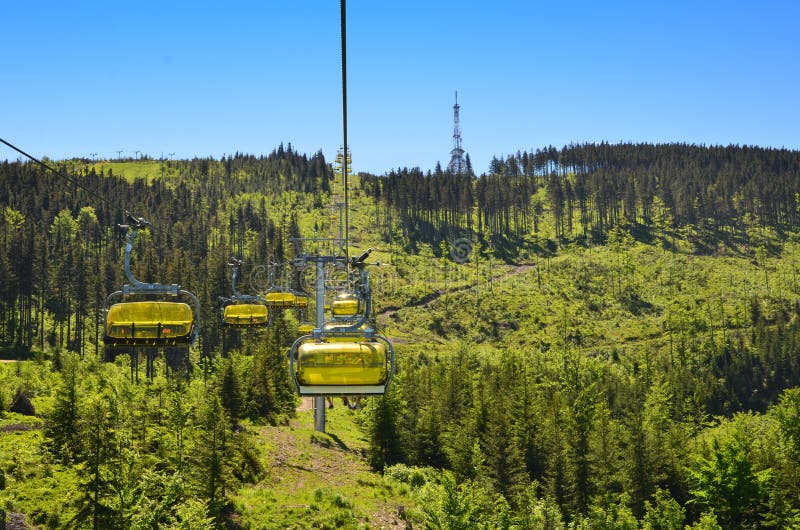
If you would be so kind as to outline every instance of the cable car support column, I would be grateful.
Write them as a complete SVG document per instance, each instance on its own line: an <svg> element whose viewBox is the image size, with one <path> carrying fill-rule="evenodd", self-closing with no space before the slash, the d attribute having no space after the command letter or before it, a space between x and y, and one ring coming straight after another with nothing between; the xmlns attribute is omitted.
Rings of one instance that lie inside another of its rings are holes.
<svg viewBox="0 0 800 530"><path fill-rule="evenodd" d="M324 327L325 293L325 264L321 258L316 261L316 314L314 335L318 337L321 333ZM326 415L325 402L325 397L318 395L313 397L315 414L314 421L314 427L317 432L325 432Z"/></svg>

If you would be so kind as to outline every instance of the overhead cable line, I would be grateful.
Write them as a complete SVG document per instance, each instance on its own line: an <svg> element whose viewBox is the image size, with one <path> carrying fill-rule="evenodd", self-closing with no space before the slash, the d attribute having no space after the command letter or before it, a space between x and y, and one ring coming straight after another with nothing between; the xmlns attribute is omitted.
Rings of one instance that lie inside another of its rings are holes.
<svg viewBox="0 0 800 530"><path fill-rule="evenodd" d="M65 171L57 169L33 156L14 145L2 138L0 138L0 142L34 162L40 166L58 176L62 177L69 182L86 192L93 197L105 204L108 205L108 201L96 193L96 191L88 188L73 178L67 175Z"/></svg>
<svg viewBox="0 0 800 530"><path fill-rule="evenodd" d="M343 154L342 170L344 193L344 220L345 228L344 233L345 245L345 256L349 259L349 207L348 184L348 154L349 150L347 136L347 98L346 65L346 0L340 0L341 41L342 75L342 109L344 153Z"/></svg>

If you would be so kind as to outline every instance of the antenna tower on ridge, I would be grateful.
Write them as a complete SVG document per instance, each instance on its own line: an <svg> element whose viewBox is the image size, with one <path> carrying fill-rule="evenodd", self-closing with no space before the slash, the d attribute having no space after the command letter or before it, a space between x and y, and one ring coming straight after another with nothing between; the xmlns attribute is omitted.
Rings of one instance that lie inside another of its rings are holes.
<svg viewBox="0 0 800 530"><path fill-rule="evenodd" d="M455 93L455 103L453 107L454 114L453 148L451 151L451 159L447 167L448 171L458 174L466 172L467 167L464 157L464 151L461 144L461 135L459 121L459 111L460 107L457 100L457 90Z"/></svg>

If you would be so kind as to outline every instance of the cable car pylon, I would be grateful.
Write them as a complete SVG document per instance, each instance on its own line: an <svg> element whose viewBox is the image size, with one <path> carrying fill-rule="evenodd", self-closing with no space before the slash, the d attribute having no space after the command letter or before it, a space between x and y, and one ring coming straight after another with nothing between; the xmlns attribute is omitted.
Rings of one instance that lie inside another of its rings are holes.
<svg viewBox="0 0 800 530"><path fill-rule="evenodd" d="M394 348L387 338L376 333L370 322L371 310L371 293L366 261L371 250L357 257L348 259L341 250L346 242L338 238L324 239L315 238L297 240L298 248L313 246L316 252L304 252L294 258L294 266L303 269L313 264L315 268L315 324L312 332L297 339L290 349L290 372L299 395L315 397L315 429L324 433L325 417L324 398L330 396L352 396L381 395L385 393L394 373ZM330 306L330 316L326 316L326 296L329 290L326 286L326 266L347 270L351 289L336 293Z"/></svg>

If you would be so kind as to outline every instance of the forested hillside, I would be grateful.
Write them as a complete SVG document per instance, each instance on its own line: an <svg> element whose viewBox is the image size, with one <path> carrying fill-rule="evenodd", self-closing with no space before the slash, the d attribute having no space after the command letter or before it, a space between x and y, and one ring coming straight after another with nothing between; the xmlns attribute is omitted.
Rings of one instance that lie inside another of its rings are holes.
<svg viewBox="0 0 800 530"><path fill-rule="evenodd" d="M369 194L387 206L387 216L396 210L404 235L412 241L421 239L437 243L455 233L475 231L479 235L521 240L530 235L538 235L546 212L554 231L544 237L604 241L610 229L620 225L638 225L660 230L714 230L716 238L734 236L752 226L768 226L780 231L798 227L797 194L800 190L800 169L797 151L740 146L709 147L681 144L601 144L566 145L561 150L551 147L492 159L488 173L479 179L442 172L440 167L433 173L407 168L392 171L383 178L374 177L363 180Z"/></svg>
<svg viewBox="0 0 800 530"><path fill-rule="evenodd" d="M222 333L218 298L230 294L229 257L244 257L243 290L266 289L265 268L302 285L285 264L295 253L291 237L332 234L339 215L331 210L334 171L320 152L310 157L283 145L268 155L170 161L59 162L69 179L26 162L0 164L0 358L27 361L0 366L0 410L31 401L39 417L25 420L19 413L0 413L0 507L46 527L193 528L220 526L254 528L379 526L393 503L402 505L402 524L434 528L800 528L800 278L800 152L735 146L587 144L544 149L493 159L488 173L478 176L406 168L354 178L351 234L355 248L373 247L382 266L373 270L374 321L396 343L398 372L386 397L369 399L363 410L342 412L339 436L312 439L313 447L296 451L285 440L298 427L284 354L296 323L289 313L264 334ZM161 363L155 381L142 380L127 358L102 363L102 303L121 283L125 210L153 222L134 248L134 272L141 280L177 283L199 295L203 311L202 332L188 368ZM364 460L382 476L331 477L331 483L292 503L280 484L303 466L331 474L317 459L322 446L330 457ZM47 488L69 499L58 509L45 504Z"/></svg>
<svg viewBox="0 0 800 530"><path fill-rule="evenodd" d="M226 264L229 256L246 254L249 263L283 262L287 257L288 237L300 235L295 210L300 207L307 211L322 205L333 175L320 152L310 158L293 151L291 145L279 148L264 158L238 154L222 160L196 159L189 161L149 162L149 178L125 179L126 163L97 163L74 161L61 165L75 184L32 163L2 163L0 201L3 206L0 272L4 279L1 308L3 345L25 358L32 348L69 349L83 354L89 346L94 351L98 343L97 320L104 298L122 285L124 277L120 258L125 236L115 226L126 221L126 210L145 217L154 225L145 244L141 244L133 271L141 280L180 284L199 294L207 315L214 316L218 297L228 293L230 279ZM203 336L211 351L220 345L220 326L213 316L205 322ZM142 161L129 163L142 173Z"/></svg>

